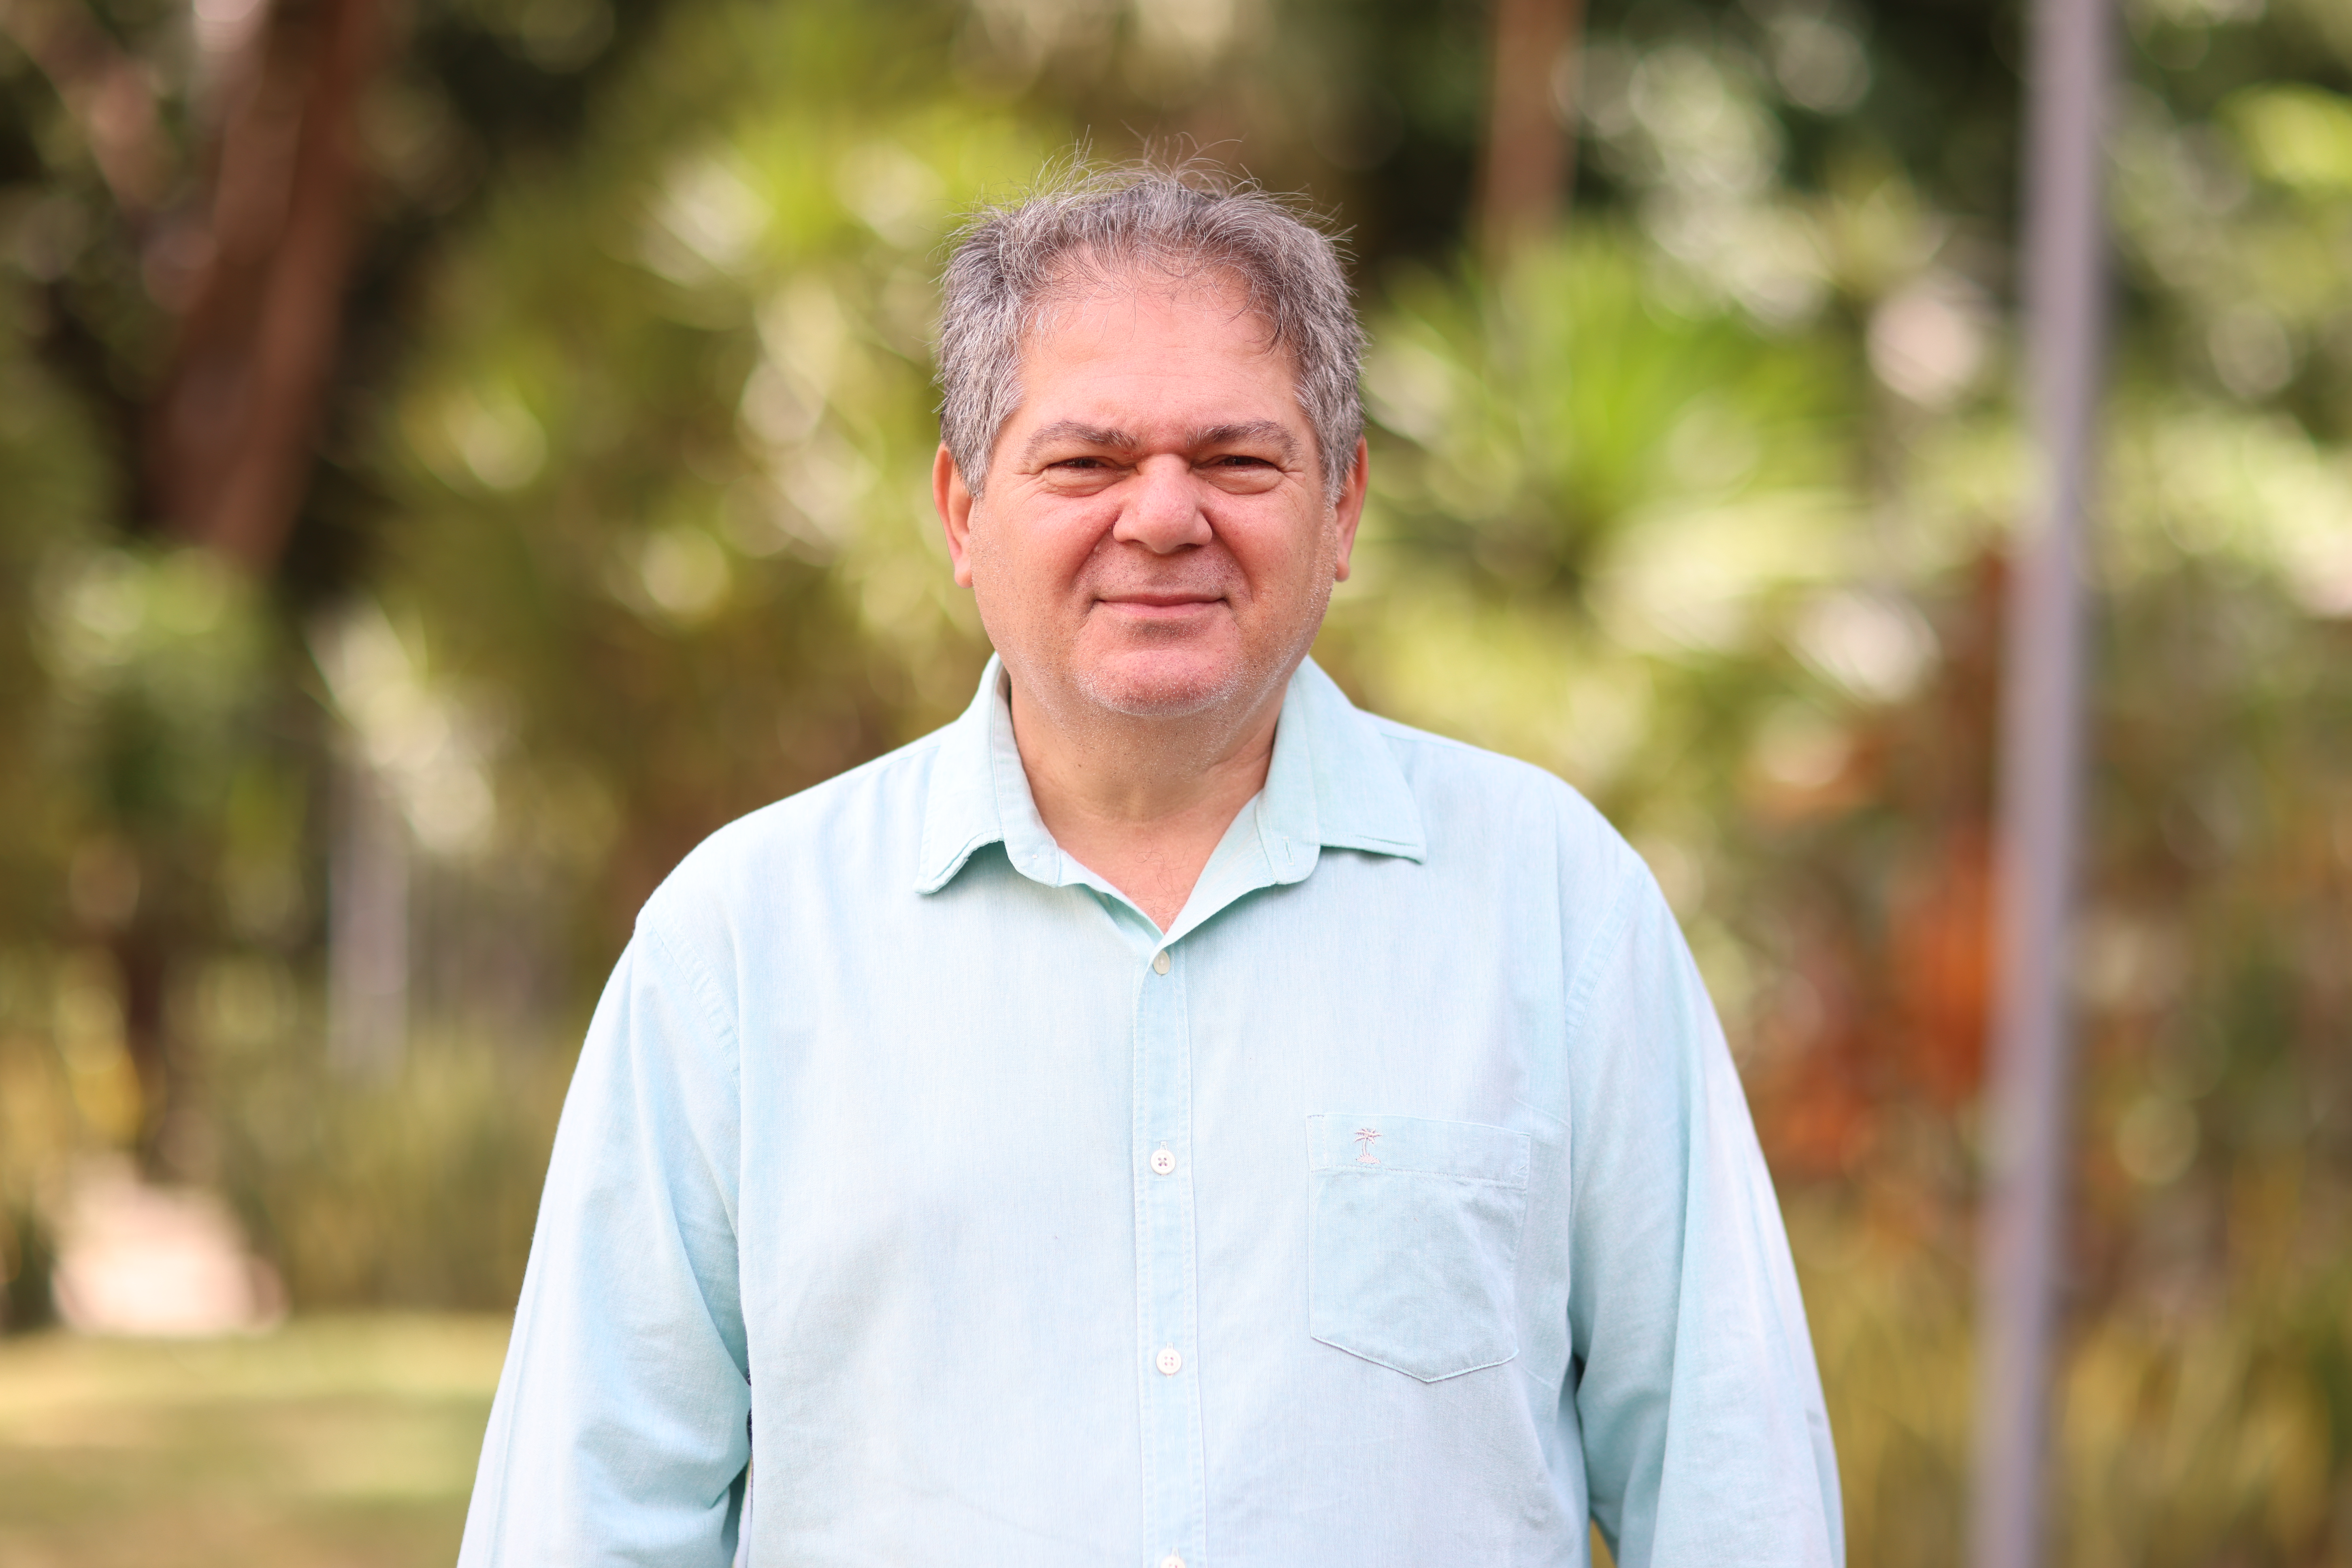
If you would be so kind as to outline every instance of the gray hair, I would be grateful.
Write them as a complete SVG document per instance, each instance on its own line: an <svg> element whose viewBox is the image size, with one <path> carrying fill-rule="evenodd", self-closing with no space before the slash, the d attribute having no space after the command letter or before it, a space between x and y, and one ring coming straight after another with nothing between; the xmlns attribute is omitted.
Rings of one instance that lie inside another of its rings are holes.
<svg viewBox="0 0 2352 1568"><path fill-rule="evenodd" d="M979 494L997 437L1021 403L1020 362L1024 340L1085 273L1104 280L1124 279L1145 268L1174 280L1218 268L1234 273L1246 289L1248 310L1266 321L1275 342L1291 352L1298 399L1317 437L1327 495L1336 497L1345 483L1363 426L1358 369L1363 341L1339 247L1332 237L1258 185L1197 164L1166 167L1146 163L1102 170L1080 163L1049 178L1016 201L977 210L961 230L943 278L938 358L942 438L970 489Z"/></svg>

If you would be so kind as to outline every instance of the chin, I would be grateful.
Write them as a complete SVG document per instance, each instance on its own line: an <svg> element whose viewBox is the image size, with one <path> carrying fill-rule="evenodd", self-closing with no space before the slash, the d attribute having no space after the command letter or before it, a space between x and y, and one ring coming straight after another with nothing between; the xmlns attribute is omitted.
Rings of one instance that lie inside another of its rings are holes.
<svg viewBox="0 0 2352 1568"><path fill-rule="evenodd" d="M1088 700L1107 710L1137 718L1182 718L1221 707L1249 691L1252 670L1243 660L1193 658L1162 654L1107 660L1077 672L1077 687Z"/></svg>

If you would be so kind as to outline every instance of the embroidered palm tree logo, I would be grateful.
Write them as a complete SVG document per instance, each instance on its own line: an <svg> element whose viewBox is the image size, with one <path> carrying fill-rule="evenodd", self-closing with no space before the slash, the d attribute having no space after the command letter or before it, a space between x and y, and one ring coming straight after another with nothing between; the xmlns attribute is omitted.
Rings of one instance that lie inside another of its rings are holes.
<svg viewBox="0 0 2352 1568"><path fill-rule="evenodd" d="M1356 1163L1370 1164L1380 1163L1371 1152L1371 1143L1382 1136L1379 1130L1372 1128L1360 1128L1354 1137L1361 1149Z"/></svg>

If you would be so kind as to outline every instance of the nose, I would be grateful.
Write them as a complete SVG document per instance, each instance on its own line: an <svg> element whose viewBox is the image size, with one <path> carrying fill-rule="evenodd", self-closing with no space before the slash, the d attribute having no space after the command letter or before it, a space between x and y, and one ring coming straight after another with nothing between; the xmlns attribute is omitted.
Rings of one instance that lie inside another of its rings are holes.
<svg viewBox="0 0 2352 1568"><path fill-rule="evenodd" d="M1139 466L1135 479L1129 483L1112 537L1119 542L1139 543L1157 555L1166 555L1210 542L1213 533L1201 505L1200 487L1187 461L1173 453L1150 456Z"/></svg>

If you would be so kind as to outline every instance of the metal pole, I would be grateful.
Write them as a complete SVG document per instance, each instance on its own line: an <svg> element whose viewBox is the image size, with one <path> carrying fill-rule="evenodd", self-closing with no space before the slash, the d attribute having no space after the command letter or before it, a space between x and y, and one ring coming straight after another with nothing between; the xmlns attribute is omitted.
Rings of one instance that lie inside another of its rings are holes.
<svg viewBox="0 0 2352 1568"><path fill-rule="evenodd" d="M2082 766L2082 544L2098 445L2097 417L2105 323L2103 163L2111 40L2108 0L2035 0L2030 56L2025 178L2025 409L2036 458L2032 508L2015 552L2008 606L2000 725L1998 988L1993 1016L1990 1184L1979 1263L1978 1433L1970 1545L1972 1568L2032 1568L2042 1556L2052 1373L2071 1121L2070 942Z"/></svg>

